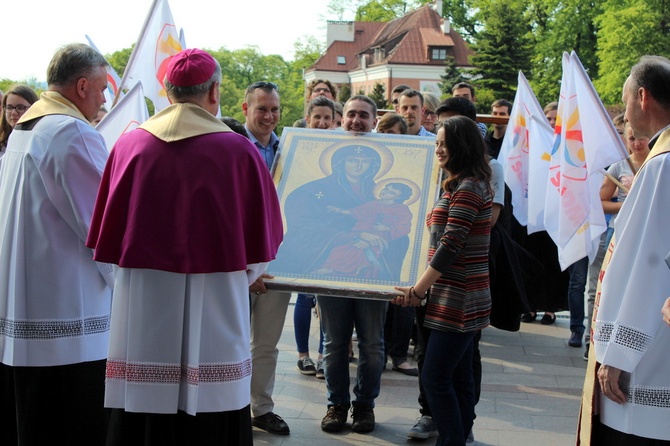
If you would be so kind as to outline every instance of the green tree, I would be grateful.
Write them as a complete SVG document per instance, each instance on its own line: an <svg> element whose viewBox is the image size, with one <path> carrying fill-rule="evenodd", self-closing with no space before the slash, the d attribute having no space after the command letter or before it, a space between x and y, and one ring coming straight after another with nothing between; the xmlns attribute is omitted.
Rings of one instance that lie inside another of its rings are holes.
<svg viewBox="0 0 670 446"><path fill-rule="evenodd" d="M491 105L495 100L500 99L506 99L513 102L513 96L507 97L500 96L492 90L487 88L476 88L476 101L475 105L478 114L491 114Z"/></svg>
<svg viewBox="0 0 670 446"><path fill-rule="evenodd" d="M351 20L354 16L358 7L361 2L360 0L330 0L327 6L328 13L322 16L322 19L327 20L336 20L338 21Z"/></svg>
<svg viewBox="0 0 670 446"><path fill-rule="evenodd" d="M114 69L120 77L122 77L126 67L135 44L133 43L131 47L122 49L110 54L105 55L105 57L109 63Z"/></svg>
<svg viewBox="0 0 670 446"><path fill-rule="evenodd" d="M286 86L286 88L291 88L298 95L302 95L302 102L303 106L302 115L303 117L308 100L303 77L304 70L312 66L322 56L324 49L324 44L313 36L308 36L299 40L294 43L294 59L290 64L290 70L293 76L291 87ZM284 103L284 98L282 95L282 100Z"/></svg>
<svg viewBox="0 0 670 446"><path fill-rule="evenodd" d="M598 75L597 57L598 35L594 20L602 9L601 2L577 0L531 0L528 11L534 33L533 41L534 45L531 73L525 72L541 104L558 100L562 70L562 56L563 52L575 51L592 79L596 79Z"/></svg>
<svg viewBox="0 0 670 446"><path fill-rule="evenodd" d="M355 20L369 22L387 22L403 16L408 12L429 2L431 0L413 0L409 1L403 0L371 0L359 6L356 11Z"/></svg>
<svg viewBox="0 0 670 446"><path fill-rule="evenodd" d="M444 96L451 96L451 89L455 84L466 81L466 79L456 65L455 60L452 56L448 56L445 62L445 73L441 75L441 81L439 86Z"/></svg>
<svg viewBox="0 0 670 446"><path fill-rule="evenodd" d="M605 3L602 13L595 19L598 26L598 45L597 56L600 61L598 66L601 76L593 82L606 105L619 104L621 99L622 86L629 73L629 69L638 61L641 55L649 54L670 57L670 3L663 0L610 0Z"/></svg>
<svg viewBox="0 0 670 446"><path fill-rule="evenodd" d="M304 107L302 72L278 55L263 55L257 47L253 46L233 51L222 48L215 50L208 50L220 64L222 68L221 97L221 105L222 115L231 116L243 122L244 118L241 106L247 86L256 81L265 81L272 82L278 85L281 99L281 118L276 132L280 134L284 126L289 126L303 115Z"/></svg>
<svg viewBox="0 0 670 446"><path fill-rule="evenodd" d="M526 7L524 0L483 0L479 2L484 29L477 34L476 43L472 46L475 53L470 60L476 68L472 74L481 77L475 81L476 86L492 90L497 97L513 97L517 84L517 74L519 70L529 71L532 51L529 22L524 19Z"/></svg>
<svg viewBox="0 0 670 446"><path fill-rule="evenodd" d="M351 88L349 84L345 84L340 87L338 94L338 101L344 103L352 96L351 92Z"/></svg>
<svg viewBox="0 0 670 446"><path fill-rule="evenodd" d="M228 77L222 77L222 80L220 84L220 98L221 116L230 116L243 123L244 123L245 119L241 105L243 101L246 85L241 85L237 84Z"/></svg>
<svg viewBox="0 0 670 446"><path fill-rule="evenodd" d="M476 39L479 32L483 25L480 21L478 11L479 13L478 0L443 0L443 17L449 19L451 24L467 42L472 43Z"/></svg>
<svg viewBox="0 0 670 446"><path fill-rule="evenodd" d="M280 89L282 113L280 121L280 125L277 130L279 135L284 126L292 126L295 121L305 116L305 97L304 90L305 84L301 70L289 70L278 83Z"/></svg>
<svg viewBox="0 0 670 446"><path fill-rule="evenodd" d="M3 90L1 91L6 92L9 88L12 85L16 83L16 82L10 79L5 78L1 80L0 81L0 90Z"/></svg>
<svg viewBox="0 0 670 446"><path fill-rule="evenodd" d="M310 67L321 57L325 50L325 43L313 36L307 36L294 42L294 58L292 64L295 69L306 69Z"/></svg>
<svg viewBox="0 0 670 446"><path fill-rule="evenodd" d="M387 109L389 104L386 99L385 88L384 84L378 82L374 84L373 90L369 96L375 103L378 109Z"/></svg>
<svg viewBox="0 0 670 446"><path fill-rule="evenodd" d="M0 88L5 94L14 84L22 84L28 86L35 91L38 96L47 89L46 83L40 82L35 77L31 77L20 81L17 81L5 78L5 79L0 80Z"/></svg>

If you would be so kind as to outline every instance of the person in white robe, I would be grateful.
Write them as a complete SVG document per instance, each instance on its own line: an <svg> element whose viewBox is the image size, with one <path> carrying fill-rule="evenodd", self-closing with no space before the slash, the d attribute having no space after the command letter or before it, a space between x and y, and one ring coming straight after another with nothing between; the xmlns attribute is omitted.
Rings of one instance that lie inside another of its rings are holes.
<svg viewBox="0 0 670 446"><path fill-rule="evenodd" d="M49 65L47 72L48 91L21 117L10 137L6 153L0 165L0 383L0 430L4 444L46 444L91 445L104 444L107 424L103 406L105 361L110 327L111 291L103 275L111 282L108 269L100 268L93 259L93 252L85 244L96 195L108 153L103 139L89 123L104 102L107 63L104 57L87 45L73 43L58 50Z"/></svg>
<svg viewBox="0 0 670 446"><path fill-rule="evenodd" d="M104 172L86 244L95 249L95 259L120 266L115 279L105 401L105 406L112 409L107 445L252 445L250 401L251 397L250 305L248 289L275 256L283 233L277 193L264 161L250 140L233 132L215 116L219 108L221 69L217 61L205 51L190 48L175 55L167 65L165 84L171 105L119 139L112 150Z"/></svg>
<svg viewBox="0 0 670 446"><path fill-rule="evenodd" d="M593 411L593 430L591 439L582 438L582 444L624 445L670 445L670 327L666 326L659 314L670 288L670 270L665 260L670 248L670 234L667 230L670 213L670 92L670 60L661 57L645 56L633 68L623 88L623 100L626 105L625 117L636 135L649 137L652 150L636 176L629 194L616 219L614 238L601 274L601 287L594 312L593 339L596 360L599 365Z"/></svg>

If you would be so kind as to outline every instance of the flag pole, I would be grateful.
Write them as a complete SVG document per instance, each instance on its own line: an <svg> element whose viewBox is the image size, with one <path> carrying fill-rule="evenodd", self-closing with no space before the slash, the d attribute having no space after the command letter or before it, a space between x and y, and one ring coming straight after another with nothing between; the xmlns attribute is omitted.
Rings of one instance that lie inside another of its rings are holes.
<svg viewBox="0 0 670 446"><path fill-rule="evenodd" d="M602 173L608 178L619 188L623 190L626 194L629 193L629 189L624 185L616 178L611 174L604 169L601 169L601 173Z"/></svg>
<svg viewBox="0 0 670 446"><path fill-rule="evenodd" d="M137 55L137 51L141 46L142 40L143 40L150 21L153 15L154 10L157 8L158 2L163 0L153 0L153 1L142 27L139 37L126 65L118 90L113 102L112 107L114 107L118 101L121 93L126 81L129 72L128 67L132 66Z"/></svg>

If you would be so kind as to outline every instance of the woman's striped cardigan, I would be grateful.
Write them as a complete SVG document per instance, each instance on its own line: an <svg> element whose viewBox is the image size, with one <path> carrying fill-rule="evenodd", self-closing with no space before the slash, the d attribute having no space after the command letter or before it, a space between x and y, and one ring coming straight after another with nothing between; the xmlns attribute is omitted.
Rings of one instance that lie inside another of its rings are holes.
<svg viewBox="0 0 670 446"><path fill-rule="evenodd" d="M429 255L430 265L443 274L431 288L425 321L425 327L445 331L467 332L479 330L488 326L491 306L488 259L491 226L492 194L487 182L472 178L464 178L453 192L445 192L427 217L427 224L431 233Z"/></svg>

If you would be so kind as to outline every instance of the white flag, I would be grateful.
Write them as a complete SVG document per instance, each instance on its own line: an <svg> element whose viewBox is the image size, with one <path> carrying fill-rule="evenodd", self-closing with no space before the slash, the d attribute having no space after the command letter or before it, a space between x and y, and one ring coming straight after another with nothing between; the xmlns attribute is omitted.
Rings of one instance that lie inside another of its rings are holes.
<svg viewBox="0 0 670 446"><path fill-rule="evenodd" d="M505 136L498 159L505 168L505 181L512 192L512 200L514 215L521 225L528 226L528 233L536 232L544 229L543 218L544 204L546 192L546 181L553 138L553 132L545 117L544 113L524 75L520 70L518 77L518 86Z"/></svg>
<svg viewBox="0 0 670 446"><path fill-rule="evenodd" d="M186 49L185 37L183 28L180 28L179 35L179 40L181 45L183 49Z"/></svg>
<svg viewBox="0 0 670 446"><path fill-rule="evenodd" d="M552 150L547 185L544 221L546 229L556 244L559 252L559 262L563 270L587 255L592 262L596 254L600 235L607 229L599 194L602 181L601 169L628 156L625 148L575 52L570 55L563 53L563 77L555 130L555 140Z"/></svg>
<svg viewBox="0 0 670 446"><path fill-rule="evenodd" d="M153 103L156 112L166 108L169 104L163 83L167 67L171 57L183 49L178 30L175 26L167 0L154 0L135 47L130 57L121 82L124 87L131 87L138 81L142 81L145 94Z"/></svg>
<svg viewBox="0 0 670 446"><path fill-rule="evenodd" d="M108 62L107 67L107 80L108 86L104 93L106 101L106 107L109 111L113 105L114 99L118 92L121 82L120 78L112 66ZM90 46L97 51L102 54L95 45L92 40L88 35L84 35L88 41ZM122 92L120 98L124 96Z"/></svg>
<svg viewBox="0 0 670 446"><path fill-rule="evenodd" d="M143 92L142 83L138 81L107 115L102 120L96 127L105 140L107 149L110 151L120 136L136 128L149 118L148 111Z"/></svg>

